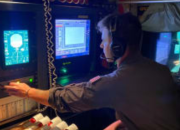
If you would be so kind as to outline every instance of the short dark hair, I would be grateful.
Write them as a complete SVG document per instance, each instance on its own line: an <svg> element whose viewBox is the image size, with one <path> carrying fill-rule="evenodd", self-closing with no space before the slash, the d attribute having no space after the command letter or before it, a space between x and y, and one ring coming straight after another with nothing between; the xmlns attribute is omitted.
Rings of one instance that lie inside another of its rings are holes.
<svg viewBox="0 0 180 130"><path fill-rule="evenodd" d="M107 16L100 21L99 22L96 28L107 27L107 29L111 31L111 28L115 26L116 26L116 31L114 33L116 36L117 37L125 39L127 42L128 46L132 46L136 48L137 46L139 49L141 38L142 29L141 24L138 18L130 13L119 14L115 13L117 14L111 14Z"/></svg>

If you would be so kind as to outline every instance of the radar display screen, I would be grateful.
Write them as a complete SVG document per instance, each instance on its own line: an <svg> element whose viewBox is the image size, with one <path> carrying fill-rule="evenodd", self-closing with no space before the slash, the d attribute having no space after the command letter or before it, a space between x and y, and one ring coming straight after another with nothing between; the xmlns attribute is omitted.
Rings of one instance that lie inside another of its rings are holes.
<svg viewBox="0 0 180 130"><path fill-rule="evenodd" d="M29 45L28 31L26 30L8 30L4 31L4 48L5 62L5 66L9 66L21 64L28 63L29 61L29 47L28 43Z"/></svg>
<svg viewBox="0 0 180 130"><path fill-rule="evenodd" d="M65 58L81 56L85 55L89 55L90 47L89 46L90 40L90 20L71 19L57 19L56 21L55 19L55 24L56 30L55 34L56 40L56 59L61 59Z"/></svg>

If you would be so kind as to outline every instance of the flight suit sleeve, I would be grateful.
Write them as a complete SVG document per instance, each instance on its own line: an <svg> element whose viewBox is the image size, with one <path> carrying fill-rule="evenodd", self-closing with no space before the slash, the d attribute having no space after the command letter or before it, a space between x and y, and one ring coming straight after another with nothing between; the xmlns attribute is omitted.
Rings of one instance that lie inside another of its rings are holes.
<svg viewBox="0 0 180 130"><path fill-rule="evenodd" d="M111 99L110 92L108 88L110 88L112 84L113 83L109 81L112 79L108 77L110 76L98 76L88 81L90 82L85 82L77 84L71 84L64 87L53 88L49 90L50 92L49 100L48 101L51 106L51 107L55 108L60 112L80 112L93 109L110 106Z"/></svg>

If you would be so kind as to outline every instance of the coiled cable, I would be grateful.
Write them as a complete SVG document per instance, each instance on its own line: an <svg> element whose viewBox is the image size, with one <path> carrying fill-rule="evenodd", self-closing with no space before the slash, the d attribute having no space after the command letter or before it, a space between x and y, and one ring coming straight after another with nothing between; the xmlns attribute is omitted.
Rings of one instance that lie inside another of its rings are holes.
<svg viewBox="0 0 180 130"><path fill-rule="evenodd" d="M50 12L53 10L50 7L50 1L48 0L42 0L43 2L44 10L45 24L46 38L47 50L48 64L49 80L49 84L50 88L56 87L56 78L57 80L56 68L54 64L54 60L55 60L53 56L54 55L54 51L53 46L54 48L54 43L52 42L53 36L52 30L53 28L52 22L51 24L52 16ZM40 112L45 112L43 111L47 110L48 106L43 107L45 108L40 109L40 103L39 106L37 110L35 111ZM57 115L57 111L54 109L56 115Z"/></svg>

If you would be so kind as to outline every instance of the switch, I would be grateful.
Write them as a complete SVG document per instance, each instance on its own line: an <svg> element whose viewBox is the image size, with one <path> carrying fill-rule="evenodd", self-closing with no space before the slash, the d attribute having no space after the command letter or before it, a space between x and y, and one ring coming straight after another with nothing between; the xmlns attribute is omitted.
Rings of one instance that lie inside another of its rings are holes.
<svg viewBox="0 0 180 130"><path fill-rule="evenodd" d="M7 108L6 110L6 105L2 105L2 118L4 121L7 117L7 110L6 112Z"/></svg>
<svg viewBox="0 0 180 130"><path fill-rule="evenodd" d="M19 100L20 113L20 114L24 113L24 105L23 100Z"/></svg>
<svg viewBox="0 0 180 130"><path fill-rule="evenodd" d="M29 99L25 99L25 112L28 112L29 110L29 104L28 106Z"/></svg>
<svg viewBox="0 0 180 130"><path fill-rule="evenodd" d="M17 115L21 114L20 113L20 106L19 101L16 101L15 103L16 105Z"/></svg>
<svg viewBox="0 0 180 130"><path fill-rule="evenodd" d="M4 120L3 119L2 114L2 106L0 106L0 121Z"/></svg>
<svg viewBox="0 0 180 130"><path fill-rule="evenodd" d="M8 105L7 103L8 110L7 108L8 112L7 111L8 114L8 118L11 118L12 116L12 111L13 111L11 103L9 103Z"/></svg>
<svg viewBox="0 0 180 130"><path fill-rule="evenodd" d="M75 124L71 124L70 126L65 129L69 130L78 130L78 128Z"/></svg>
<svg viewBox="0 0 180 130"><path fill-rule="evenodd" d="M23 104L23 100L18 100L20 101L16 101L17 114L22 114L24 112L23 109L24 111L23 106L24 108Z"/></svg>
<svg viewBox="0 0 180 130"><path fill-rule="evenodd" d="M30 98L30 103L31 109L33 109L37 108L37 102L31 99Z"/></svg>
<svg viewBox="0 0 180 130"><path fill-rule="evenodd" d="M33 109L33 108L37 108L37 104L34 100L30 99L26 99L25 102L25 111L27 112Z"/></svg>
<svg viewBox="0 0 180 130"><path fill-rule="evenodd" d="M15 102L12 102L11 105L12 109L11 107L12 110L11 111L12 117L16 116L16 109Z"/></svg>

